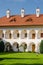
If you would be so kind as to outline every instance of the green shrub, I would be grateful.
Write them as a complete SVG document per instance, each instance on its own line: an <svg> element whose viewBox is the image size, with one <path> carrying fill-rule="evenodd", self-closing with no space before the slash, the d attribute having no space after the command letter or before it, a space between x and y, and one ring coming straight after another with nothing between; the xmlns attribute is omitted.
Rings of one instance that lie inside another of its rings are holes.
<svg viewBox="0 0 43 65"><path fill-rule="evenodd" d="M43 40L41 40L40 47L40 53L43 53Z"/></svg>
<svg viewBox="0 0 43 65"><path fill-rule="evenodd" d="M4 42L0 40L0 52L3 52L4 50Z"/></svg>

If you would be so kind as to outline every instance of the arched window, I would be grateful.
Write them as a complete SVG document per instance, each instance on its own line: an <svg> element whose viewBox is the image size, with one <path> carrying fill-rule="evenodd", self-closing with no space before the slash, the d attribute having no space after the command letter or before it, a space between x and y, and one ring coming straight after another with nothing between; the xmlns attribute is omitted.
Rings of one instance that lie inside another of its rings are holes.
<svg viewBox="0 0 43 65"><path fill-rule="evenodd" d="M5 51L8 51L6 52L11 51L12 51L12 47L10 43L8 42L6 42L5 47Z"/></svg>
<svg viewBox="0 0 43 65"><path fill-rule="evenodd" d="M31 39L35 39L36 32L34 31L36 30L31 30L29 33L29 38Z"/></svg>
<svg viewBox="0 0 43 65"><path fill-rule="evenodd" d="M32 41L29 45L29 51L35 52L35 43L33 42Z"/></svg>
<svg viewBox="0 0 43 65"><path fill-rule="evenodd" d="M13 51L19 51L19 44L16 42L14 42L13 45Z"/></svg>
<svg viewBox="0 0 43 65"><path fill-rule="evenodd" d="M28 45L24 42L23 41L19 48L20 51L23 52L26 50L27 46Z"/></svg>
<svg viewBox="0 0 43 65"><path fill-rule="evenodd" d="M3 30L0 30L0 38L3 38L4 36Z"/></svg>
<svg viewBox="0 0 43 65"><path fill-rule="evenodd" d="M21 33L21 38L23 39L27 37L27 31L26 30L22 30Z"/></svg>
<svg viewBox="0 0 43 65"><path fill-rule="evenodd" d="M39 39L42 38L43 38L43 30L39 30L38 33L38 35L37 35Z"/></svg>
<svg viewBox="0 0 43 65"><path fill-rule="evenodd" d="M19 31L18 30L14 30L13 35L14 39L19 38Z"/></svg>
<svg viewBox="0 0 43 65"><path fill-rule="evenodd" d="M7 39L11 39L11 31L9 30L8 29L5 33L5 38Z"/></svg>

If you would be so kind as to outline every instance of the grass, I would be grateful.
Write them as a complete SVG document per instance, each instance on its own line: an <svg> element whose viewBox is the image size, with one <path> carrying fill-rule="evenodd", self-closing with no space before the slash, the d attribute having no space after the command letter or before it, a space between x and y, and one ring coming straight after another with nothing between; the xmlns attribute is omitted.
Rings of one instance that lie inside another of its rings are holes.
<svg viewBox="0 0 43 65"><path fill-rule="evenodd" d="M43 54L38 54L38 55L35 53L7 53L3 52L5 53L0 53L0 65L43 65Z"/></svg>

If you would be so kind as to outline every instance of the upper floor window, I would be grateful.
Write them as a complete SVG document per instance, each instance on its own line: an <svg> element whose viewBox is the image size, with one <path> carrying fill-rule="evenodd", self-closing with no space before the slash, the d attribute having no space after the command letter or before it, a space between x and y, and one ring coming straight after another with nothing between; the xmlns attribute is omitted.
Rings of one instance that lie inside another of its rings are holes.
<svg viewBox="0 0 43 65"><path fill-rule="evenodd" d="M31 30L29 33L29 38L31 39L35 39L36 32L34 31L36 30Z"/></svg>
<svg viewBox="0 0 43 65"><path fill-rule="evenodd" d="M38 33L37 37L38 35L38 39L43 38L43 30L39 30Z"/></svg>
<svg viewBox="0 0 43 65"><path fill-rule="evenodd" d="M16 38L14 39L19 38L19 31L18 30L14 30L13 35L13 37Z"/></svg>
<svg viewBox="0 0 43 65"><path fill-rule="evenodd" d="M43 38L43 33L41 33L41 37Z"/></svg>
<svg viewBox="0 0 43 65"><path fill-rule="evenodd" d="M35 33L32 34L32 39L35 39Z"/></svg>
<svg viewBox="0 0 43 65"><path fill-rule="evenodd" d="M26 30L22 30L21 35L22 40L23 39L27 37L27 31Z"/></svg>
<svg viewBox="0 0 43 65"><path fill-rule="evenodd" d="M9 30L8 29L5 33L5 38L7 39L11 39L11 31Z"/></svg>
<svg viewBox="0 0 43 65"><path fill-rule="evenodd" d="M4 36L3 30L0 30L0 38L3 38Z"/></svg>
<svg viewBox="0 0 43 65"><path fill-rule="evenodd" d="M19 37L19 33L17 33L17 37Z"/></svg>

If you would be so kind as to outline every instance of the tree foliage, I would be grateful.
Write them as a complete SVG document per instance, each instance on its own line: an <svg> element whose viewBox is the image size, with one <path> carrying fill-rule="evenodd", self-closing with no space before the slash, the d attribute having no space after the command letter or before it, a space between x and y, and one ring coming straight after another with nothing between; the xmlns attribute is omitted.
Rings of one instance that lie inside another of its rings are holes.
<svg viewBox="0 0 43 65"><path fill-rule="evenodd" d="M0 40L0 52L3 52L4 50L4 42Z"/></svg>
<svg viewBox="0 0 43 65"><path fill-rule="evenodd" d="M41 40L40 47L40 53L43 53L43 40Z"/></svg>

